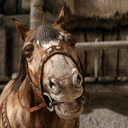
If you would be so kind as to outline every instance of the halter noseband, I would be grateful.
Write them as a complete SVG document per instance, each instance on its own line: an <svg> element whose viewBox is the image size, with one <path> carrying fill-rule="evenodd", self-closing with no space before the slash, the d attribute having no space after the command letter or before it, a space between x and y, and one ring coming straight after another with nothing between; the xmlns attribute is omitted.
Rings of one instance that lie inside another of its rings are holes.
<svg viewBox="0 0 128 128"><path fill-rule="evenodd" d="M40 74L41 74L40 77L41 77L40 79L40 87L38 87L35 85L33 83L29 75L29 77L28 77L32 88L34 93L40 99L41 103L37 106L30 108L28 108L23 105L22 105L21 101L19 97L19 93L18 91L18 96L19 102L22 108L26 111L30 113L31 112L37 111L38 110L44 107L47 107L49 111L53 111L54 110L53 107L54 104L57 104L57 101L56 101L53 103L51 98L50 97L48 93L44 93L42 94L41 88L42 80L41 78L43 78L43 73L44 65L50 58L56 54L59 54L67 56L71 58L72 60L76 65L80 73L82 74L82 71L79 61L76 61L73 56L72 56L68 50L61 46L57 45L52 45L52 46L46 49L43 54L41 63L40 64L41 71ZM85 91L85 89L82 96L83 101L85 100L84 97L87 97L87 102L89 98L87 91L86 93ZM46 102L43 96L43 95L45 96L49 99L50 103L48 105Z"/></svg>

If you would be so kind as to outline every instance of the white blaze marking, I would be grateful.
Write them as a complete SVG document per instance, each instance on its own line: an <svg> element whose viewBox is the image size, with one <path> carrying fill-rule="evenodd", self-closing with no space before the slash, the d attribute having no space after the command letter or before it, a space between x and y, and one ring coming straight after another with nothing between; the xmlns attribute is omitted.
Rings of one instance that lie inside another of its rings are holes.
<svg viewBox="0 0 128 128"><path fill-rule="evenodd" d="M39 40L38 40L36 42L39 46Z"/></svg>
<svg viewBox="0 0 128 128"><path fill-rule="evenodd" d="M53 45L59 45L60 41L61 40L56 41L51 41L48 43L43 42L45 43L41 43L41 45L42 47L47 49L48 48L52 46ZM38 45L39 40L37 40L36 42Z"/></svg>

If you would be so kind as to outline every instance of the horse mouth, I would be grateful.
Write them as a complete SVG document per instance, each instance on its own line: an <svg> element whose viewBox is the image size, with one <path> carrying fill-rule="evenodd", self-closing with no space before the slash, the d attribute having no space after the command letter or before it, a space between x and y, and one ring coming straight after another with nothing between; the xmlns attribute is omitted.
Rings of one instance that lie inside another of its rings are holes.
<svg viewBox="0 0 128 128"><path fill-rule="evenodd" d="M73 100L75 101L69 102L65 102L55 106L55 109L57 114L60 118L67 119L73 119L78 117L82 114L83 110L83 106L82 102L78 99Z"/></svg>
<svg viewBox="0 0 128 128"><path fill-rule="evenodd" d="M44 93L44 98L47 105L47 109L52 112L54 111L54 107L57 114L60 118L67 119L73 119L77 118L83 113L84 107L84 99L82 94L79 98L72 100L74 101L68 102L64 102L53 100L49 94L48 93Z"/></svg>

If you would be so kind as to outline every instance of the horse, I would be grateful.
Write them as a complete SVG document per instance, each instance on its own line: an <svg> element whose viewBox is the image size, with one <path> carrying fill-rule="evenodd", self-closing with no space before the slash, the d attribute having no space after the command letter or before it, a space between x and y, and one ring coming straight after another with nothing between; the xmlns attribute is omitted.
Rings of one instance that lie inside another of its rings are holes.
<svg viewBox="0 0 128 128"><path fill-rule="evenodd" d="M24 41L22 51L21 59L18 66L18 73L17 77L9 81L3 90L0 99L0 128L78 128L79 121L79 116L83 113L84 107L84 103L88 98L88 94L84 88L84 82L82 72L82 68L75 49L75 41L72 35L65 30L65 7L63 7L60 12L58 17L54 24L50 25L45 24L41 24L37 29L29 29L27 28L14 18L12 19L16 27L16 29L19 35Z"/></svg>

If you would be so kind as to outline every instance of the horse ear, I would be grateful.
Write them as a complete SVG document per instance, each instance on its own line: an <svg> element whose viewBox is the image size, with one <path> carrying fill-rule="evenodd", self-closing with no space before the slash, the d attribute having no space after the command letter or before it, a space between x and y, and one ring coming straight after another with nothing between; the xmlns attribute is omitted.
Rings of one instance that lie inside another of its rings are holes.
<svg viewBox="0 0 128 128"><path fill-rule="evenodd" d="M54 28L60 28L64 30L65 28L65 6L63 6L57 19L53 25L51 26Z"/></svg>
<svg viewBox="0 0 128 128"><path fill-rule="evenodd" d="M27 35L25 34L30 30L24 26L14 18L12 18L13 21L15 25L17 31L20 37L25 41Z"/></svg>

